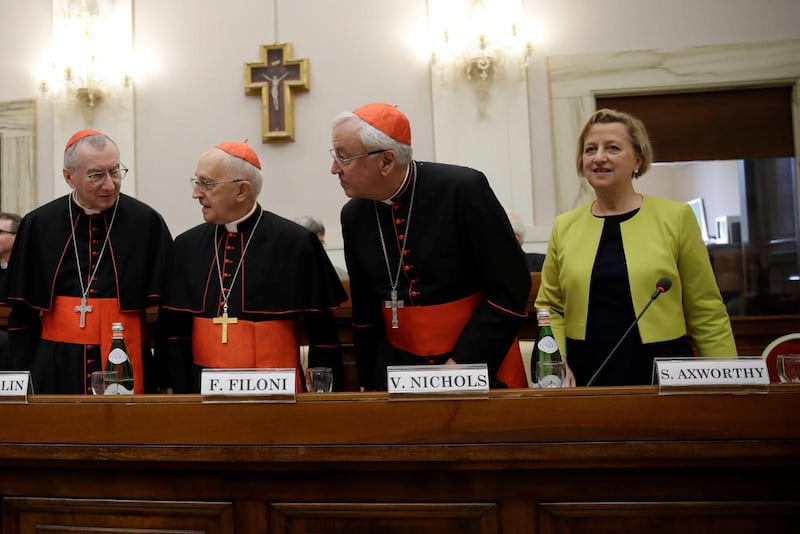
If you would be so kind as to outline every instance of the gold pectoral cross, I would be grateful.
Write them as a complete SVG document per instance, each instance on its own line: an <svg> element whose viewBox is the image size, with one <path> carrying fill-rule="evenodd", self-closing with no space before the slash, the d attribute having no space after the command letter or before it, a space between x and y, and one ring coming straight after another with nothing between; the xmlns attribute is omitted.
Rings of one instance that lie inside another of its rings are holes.
<svg viewBox="0 0 800 534"><path fill-rule="evenodd" d="M392 318L391 327L395 329L399 328L398 313L398 308L404 308L404 300L398 300L398 294L396 290L392 290L390 294L391 300L385 301L385 308L387 309L391 308L392 312Z"/></svg>
<svg viewBox="0 0 800 534"><path fill-rule="evenodd" d="M212 319L213 323L222 325L222 333L221 342L226 345L228 341L228 324L234 324L238 322L238 318L234 317L229 317L227 311L227 306L224 306L223 311L221 317L216 317Z"/></svg>

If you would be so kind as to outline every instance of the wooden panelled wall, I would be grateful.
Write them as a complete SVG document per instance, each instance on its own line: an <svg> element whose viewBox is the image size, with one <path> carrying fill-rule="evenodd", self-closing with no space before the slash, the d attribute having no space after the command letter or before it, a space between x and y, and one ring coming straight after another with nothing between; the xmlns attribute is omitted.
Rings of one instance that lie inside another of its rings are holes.
<svg viewBox="0 0 800 534"><path fill-rule="evenodd" d="M402 533L548 534L787 533L797 531L800 515L800 385L779 383L762 392L707 392L661 395L652 387L496 391L483 398L446 397L405 401L364 393L300 394L295 403L204 403L198 396L156 395L125 397L37 396L25 404L0 404L0 491L2 534L87 533L397 534Z"/></svg>
<svg viewBox="0 0 800 534"><path fill-rule="evenodd" d="M708 160L728 160L793 157L795 152L792 119L792 84L785 84L781 86L712 91L606 97L596 97L596 108L613 108L631 113L645 123L653 148L656 162L674 162Z"/></svg>

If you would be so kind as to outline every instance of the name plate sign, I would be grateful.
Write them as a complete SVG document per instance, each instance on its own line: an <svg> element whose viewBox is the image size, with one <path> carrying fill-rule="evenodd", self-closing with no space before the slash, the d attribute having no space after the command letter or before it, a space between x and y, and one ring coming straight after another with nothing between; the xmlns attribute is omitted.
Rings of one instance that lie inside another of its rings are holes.
<svg viewBox="0 0 800 534"><path fill-rule="evenodd" d="M766 361L760 358L705 358L661 359L657 358L655 362L657 379L660 386L665 387L698 386L730 386L734 385L763 386L769 384L769 375L766 365Z"/></svg>
<svg viewBox="0 0 800 534"><path fill-rule="evenodd" d="M29 386L30 376L29 372L4 372L0 373L0 396L5 397L23 397L27 395Z"/></svg>
<svg viewBox="0 0 800 534"><path fill-rule="evenodd" d="M32 384L30 380L30 371L0 371L0 402L5 403L26 403L28 395L33 393Z"/></svg>
<svg viewBox="0 0 800 534"><path fill-rule="evenodd" d="M467 364L465 365L435 365L413 366L388 366L387 371L387 388L390 395L395 394L468 393L489 393L489 378L486 364Z"/></svg>
<svg viewBox="0 0 800 534"><path fill-rule="evenodd" d="M296 380L295 369L203 369L201 376L201 394L205 396L250 397L270 397L275 396L284 397L289 396L294 397Z"/></svg>

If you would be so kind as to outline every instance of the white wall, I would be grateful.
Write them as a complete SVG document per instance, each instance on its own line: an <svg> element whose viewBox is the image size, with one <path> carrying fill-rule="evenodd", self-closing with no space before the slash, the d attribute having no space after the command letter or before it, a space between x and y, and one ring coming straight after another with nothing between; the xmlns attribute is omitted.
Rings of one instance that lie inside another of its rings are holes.
<svg viewBox="0 0 800 534"><path fill-rule="evenodd" d="M201 153L219 142L248 139L258 153L265 171L265 183L260 200L266 208L290 218L305 214L319 215L328 227L327 243L331 250L341 246L338 213L346 198L330 170L330 120L339 112L376 99L397 104L410 116L417 157L432 158L432 135L427 66L411 54L412 30L425 12L425 0L405 0L402 11L389 1L351 0L345 10L340 3L299 1L279 3L277 40L292 43L294 56L310 60L310 91L295 93L296 142L261 144L260 98L244 95L244 63L259 61L259 45L276 42L272 2L199 0L163 2L135 1L136 46L152 52L153 70L137 87L137 165L142 178L138 195L163 212L175 234L201 221L199 206L190 197L188 180Z"/></svg>
<svg viewBox="0 0 800 534"><path fill-rule="evenodd" d="M435 157L433 116L429 68L417 49L426 23L426 0L350 0L345 4L320 0L283 0L278 3L278 30L275 36L274 3L269 0L133 0L134 42L138 53L152 60L150 71L137 81L135 92L135 155L122 155L137 172L137 196L163 213L174 234L201 221L197 205L191 200L187 182L201 153L220 141L249 139L264 163L266 183L260 200L265 207L289 218L309 212L322 217L329 229L327 240L334 257L341 244L337 214L346 199L329 171L329 120L338 112L377 99L397 104L410 116L416 157L426 160ZM529 71L528 88L533 190L531 212L535 217L527 234L533 249L546 242L549 225L556 213L551 124L545 56L554 55L795 39L800 38L800 3L795 0L728 0L722 5L715 0L608 0L600 4L577 0L546 1L524 0L525 9L542 30ZM260 99L243 95L243 64L258 60L259 45L277 41L292 42L295 56L310 59L311 89L295 96L296 143L261 144ZM0 46L0 100L37 97L33 70L50 41L51 0L0 0ZM53 161L54 145L62 145L65 139L53 139L51 114L47 100L40 100L38 139L39 198L42 202L52 197L58 161Z"/></svg>

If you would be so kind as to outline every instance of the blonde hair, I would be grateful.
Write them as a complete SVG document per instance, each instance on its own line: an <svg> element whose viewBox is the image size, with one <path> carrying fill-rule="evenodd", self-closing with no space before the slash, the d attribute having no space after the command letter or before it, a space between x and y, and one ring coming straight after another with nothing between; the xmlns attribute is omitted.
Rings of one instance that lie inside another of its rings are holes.
<svg viewBox="0 0 800 534"><path fill-rule="evenodd" d="M621 123L625 125L628 136L636 155L641 158L641 164L635 173L633 177L637 178L645 173L649 168L653 160L653 153L650 141L644 124L637 118L627 113L610 109L604 108L594 112L582 129L577 142L576 161L576 167L579 176L583 176L583 146L587 135L592 126L596 124Z"/></svg>

